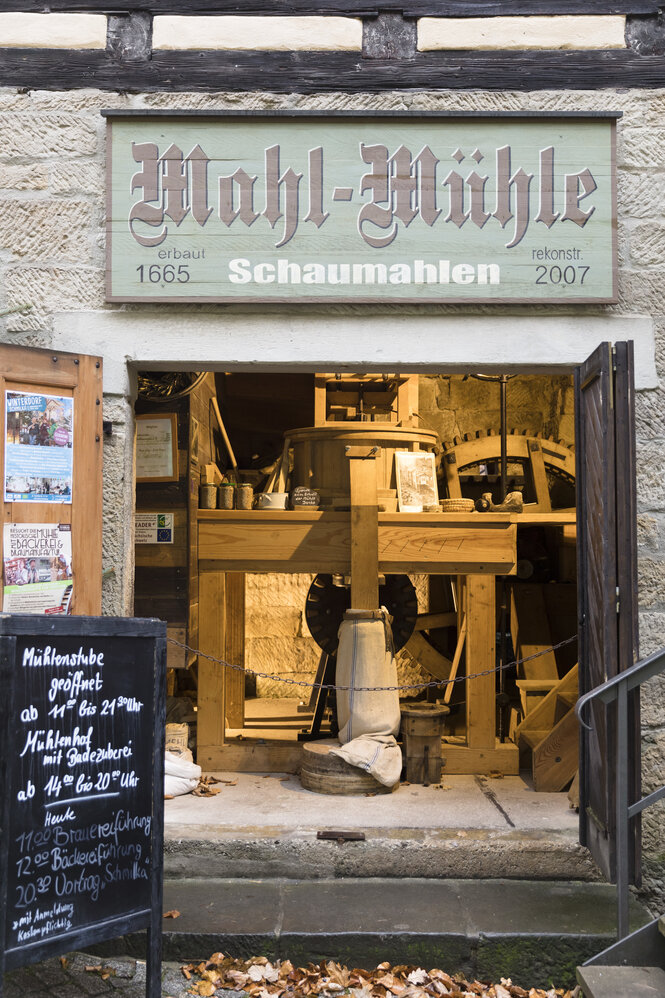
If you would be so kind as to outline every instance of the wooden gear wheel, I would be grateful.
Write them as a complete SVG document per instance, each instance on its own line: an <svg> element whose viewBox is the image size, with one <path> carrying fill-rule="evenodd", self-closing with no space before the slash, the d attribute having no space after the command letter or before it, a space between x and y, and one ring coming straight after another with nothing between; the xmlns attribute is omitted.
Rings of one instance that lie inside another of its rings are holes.
<svg viewBox="0 0 665 998"><path fill-rule="evenodd" d="M550 512L554 509L572 508L575 504L575 457L573 448L564 443L526 430L520 433L514 431L507 436L507 471L508 491L522 490L525 504L531 512ZM501 438L493 431L477 431L475 435L466 434L464 440L457 438L443 444L442 463L449 498L456 499L463 497L477 499L484 492L492 491L500 480ZM497 501L501 502L505 497L499 497Z"/></svg>

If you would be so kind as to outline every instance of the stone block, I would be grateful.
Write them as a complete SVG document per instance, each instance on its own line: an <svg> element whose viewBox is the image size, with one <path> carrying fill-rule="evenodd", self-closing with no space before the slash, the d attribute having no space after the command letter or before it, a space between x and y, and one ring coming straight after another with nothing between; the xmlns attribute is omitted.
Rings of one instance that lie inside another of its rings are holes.
<svg viewBox="0 0 665 998"><path fill-rule="evenodd" d="M665 262L665 225L651 222L637 225L630 234L630 259L634 266L662 266Z"/></svg>
<svg viewBox="0 0 665 998"><path fill-rule="evenodd" d="M661 514L659 515L641 513L637 515L637 536L638 548L641 553L656 553L665 549L665 516Z"/></svg>
<svg viewBox="0 0 665 998"><path fill-rule="evenodd" d="M275 574L247 574L246 579L246 603L248 610L253 607L262 609L268 606L273 607L292 607L303 611L307 592L314 576L299 574L273 573Z"/></svg>
<svg viewBox="0 0 665 998"><path fill-rule="evenodd" d="M621 171L618 176L618 191L617 195L622 215L643 218L651 217L662 213L662 208L659 213L657 206L665 204L665 176L651 170L648 174L642 175Z"/></svg>
<svg viewBox="0 0 665 998"><path fill-rule="evenodd" d="M26 259L31 263L42 261L57 261L69 263L90 263L90 240L93 225L92 206L85 201L70 201L18 200L3 198L0 202L0 248L11 253L14 259Z"/></svg>
<svg viewBox="0 0 665 998"><path fill-rule="evenodd" d="M644 728L665 727L665 674L654 678L642 685L640 693L641 717L641 722ZM664 632L661 630L656 648L651 651L658 651L665 643ZM640 646L640 654L646 658L642 645ZM639 640L642 640L641 631ZM662 780L665 782L665 773ZM661 620L661 625L665 622Z"/></svg>
<svg viewBox="0 0 665 998"><path fill-rule="evenodd" d="M188 16L156 16L153 21L153 50L222 50L321 51L362 51L362 23L360 19L340 17L319 17L275 16L270 18L232 15L189 17Z"/></svg>
<svg viewBox="0 0 665 998"><path fill-rule="evenodd" d="M51 168L50 183L51 190L56 194L67 194L71 193L96 195L101 198L104 194L105 186L103 169L101 164L94 161L67 161L54 163Z"/></svg>
<svg viewBox="0 0 665 998"><path fill-rule="evenodd" d="M654 168L654 164L662 164L665 156L665 131L662 127L651 127L622 130L617 149L617 163L620 168L628 168L640 173L650 174Z"/></svg>
<svg viewBox="0 0 665 998"><path fill-rule="evenodd" d="M636 451L637 473L637 504L639 512L665 510L665 443L662 439L650 440L645 441L638 436Z"/></svg>
<svg viewBox="0 0 665 998"><path fill-rule="evenodd" d="M665 612L639 609L639 649L641 658L647 657L665 646Z"/></svg>
<svg viewBox="0 0 665 998"><path fill-rule="evenodd" d="M87 118L64 111L60 113L49 114L0 112L0 160L12 160L16 158L41 160L69 156L93 155L97 151L98 141L97 122L93 117Z"/></svg>
<svg viewBox="0 0 665 998"><path fill-rule="evenodd" d="M38 330L50 322L51 314L56 311L98 309L104 305L104 274L102 269L44 267L44 268L29 267L25 268L15 267L5 273L6 304L9 308L27 304L32 306L30 311L9 316L6 321L8 330Z"/></svg>
<svg viewBox="0 0 665 998"><path fill-rule="evenodd" d="M302 624L302 611L291 607L257 606L251 608L246 614L246 640L265 637L296 637L300 635Z"/></svg>
<svg viewBox="0 0 665 998"><path fill-rule="evenodd" d="M651 439L660 437L665 439L665 393L662 388L653 390L636 392L635 397L636 432L639 447L642 443L644 438ZM649 455L645 455L644 459L640 454L638 458L639 465L644 460L648 460Z"/></svg>
<svg viewBox="0 0 665 998"><path fill-rule="evenodd" d="M665 560L658 560L642 557L638 561L638 602L641 609L665 610Z"/></svg>
<svg viewBox="0 0 665 998"><path fill-rule="evenodd" d="M47 166L40 164L34 164L18 166L14 166L3 164L0 168L0 190L14 190L18 191L35 190L43 190L47 188L49 176Z"/></svg>

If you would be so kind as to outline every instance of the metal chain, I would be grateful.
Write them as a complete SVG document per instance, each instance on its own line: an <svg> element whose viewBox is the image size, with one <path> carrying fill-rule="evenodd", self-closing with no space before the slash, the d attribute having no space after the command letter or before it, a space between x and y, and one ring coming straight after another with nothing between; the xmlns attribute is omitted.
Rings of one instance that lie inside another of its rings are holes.
<svg viewBox="0 0 665 998"><path fill-rule="evenodd" d="M458 676L453 679L433 681L396 686L355 687L294 680L273 674L251 670L239 665L235 665L191 647L172 638L167 638L168 642L200 657L228 668L258 678L269 679L289 685L329 691L339 690L350 692L370 692L420 690L437 687L445 687L451 684L494 674L525 663L577 641L577 634L521 659L517 659L480 672L467 675Z"/></svg>

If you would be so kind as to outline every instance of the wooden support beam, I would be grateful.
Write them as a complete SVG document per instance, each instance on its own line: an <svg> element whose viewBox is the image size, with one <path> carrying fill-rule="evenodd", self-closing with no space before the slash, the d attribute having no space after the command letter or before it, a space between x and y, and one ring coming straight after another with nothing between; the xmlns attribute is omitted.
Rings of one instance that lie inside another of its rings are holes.
<svg viewBox="0 0 665 998"><path fill-rule="evenodd" d="M466 579L467 634L466 641L466 661L467 675L494 669L496 664L495 639L496 629L495 580L493 576L469 575ZM496 734L496 675L492 670L487 676L467 680L466 702L467 744L470 748L485 749L494 747Z"/></svg>
<svg viewBox="0 0 665 998"><path fill-rule="evenodd" d="M204 769L212 767L214 751L225 744L225 681L223 666L199 656L198 663L197 755L197 761ZM200 650L216 658L223 658L225 647L225 577L223 571L201 573L199 584L199 601L200 613L199 644Z"/></svg>
<svg viewBox="0 0 665 998"><path fill-rule="evenodd" d="M415 625L415 631L431 630L441 628L456 626L457 622L457 614L453 611L449 612L435 612L418 614Z"/></svg>
<svg viewBox="0 0 665 998"><path fill-rule="evenodd" d="M245 573L227 573L225 583L225 608L224 659L231 664L244 667L245 661ZM245 683L245 675L242 671L225 669L225 686L226 716L228 727L239 728L244 727Z"/></svg>
<svg viewBox="0 0 665 998"><path fill-rule="evenodd" d="M350 473L351 519L351 605L353 609L374 610L379 608L378 559L378 509L376 467L376 458L380 453L380 448L368 446L348 446L346 450Z"/></svg>

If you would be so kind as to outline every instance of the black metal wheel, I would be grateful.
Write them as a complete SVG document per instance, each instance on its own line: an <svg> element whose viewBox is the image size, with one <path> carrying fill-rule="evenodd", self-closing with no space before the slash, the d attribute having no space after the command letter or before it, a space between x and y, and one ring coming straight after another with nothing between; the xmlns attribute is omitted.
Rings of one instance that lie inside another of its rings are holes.
<svg viewBox="0 0 665 998"><path fill-rule="evenodd" d="M314 579L306 597L305 614L308 627L314 639L322 650L330 655L336 654L338 643L338 631L346 610L350 608L350 587L334 585L332 574L319 574ZM416 591L407 575L386 575L384 584L379 587L379 604L386 607L393 618L392 630L395 650L401 649L409 639L414 630L418 609Z"/></svg>

